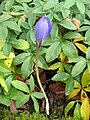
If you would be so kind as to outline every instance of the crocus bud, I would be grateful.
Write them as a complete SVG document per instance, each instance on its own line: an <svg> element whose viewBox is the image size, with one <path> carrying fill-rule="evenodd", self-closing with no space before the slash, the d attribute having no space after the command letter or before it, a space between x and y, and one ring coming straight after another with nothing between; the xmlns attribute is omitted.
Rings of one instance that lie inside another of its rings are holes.
<svg viewBox="0 0 90 120"><path fill-rule="evenodd" d="M35 30L35 34L37 45L40 47L43 41L45 41L49 36L52 29L52 25L48 17L44 17L44 16L36 23Z"/></svg>

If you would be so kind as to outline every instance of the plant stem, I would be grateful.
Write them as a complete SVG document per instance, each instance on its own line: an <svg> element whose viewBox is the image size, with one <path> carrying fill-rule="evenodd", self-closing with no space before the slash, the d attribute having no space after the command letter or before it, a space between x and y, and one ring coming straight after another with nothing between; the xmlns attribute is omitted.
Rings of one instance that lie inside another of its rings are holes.
<svg viewBox="0 0 90 120"><path fill-rule="evenodd" d="M41 83L39 76L38 63L38 56L40 48L37 44L36 46L37 47L36 52L36 75L38 83L43 94L45 98L46 102L46 112L49 116L49 102L45 92Z"/></svg>

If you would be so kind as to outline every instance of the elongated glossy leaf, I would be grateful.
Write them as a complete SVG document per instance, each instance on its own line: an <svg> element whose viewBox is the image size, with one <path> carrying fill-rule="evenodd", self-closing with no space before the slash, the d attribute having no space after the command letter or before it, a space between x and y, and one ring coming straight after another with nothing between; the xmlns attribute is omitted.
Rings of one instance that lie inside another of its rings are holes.
<svg viewBox="0 0 90 120"><path fill-rule="evenodd" d="M82 52L86 54L87 50L87 47L84 45L79 43L75 43L75 44Z"/></svg>
<svg viewBox="0 0 90 120"><path fill-rule="evenodd" d="M35 97L34 98L31 94L31 97L34 103L34 108L37 113L39 113L39 106L38 102Z"/></svg>
<svg viewBox="0 0 90 120"><path fill-rule="evenodd" d="M62 44L62 48L65 55L71 58L75 57L76 55L77 57L77 50L73 43L68 41L64 41Z"/></svg>
<svg viewBox="0 0 90 120"><path fill-rule="evenodd" d="M90 107L88 98L87 97L82 101L81 110L81 117L85 119L83 120L89 120Z"/></svg>
<svg viewBox="0 0 90 120"><path fill-rule="evenodd" d="M5 13L1 15L0 18L0 23L5 21L11 18L12 16L6 13Z"/></svg>
<svg viewBox="0 0 90 120"><path fill-rule="evenodd" d="M1 50L0 52L0 59L1 59L14 58L15 56L15 55L12 51L8 57L4 55L4 54Z"/></svg>
<svg viewBox="0 0 90 120"><path fill-rule="evenodd" d="M70 94L73 90L74 88L74 82L73 78L69 78L66 83L65 90L66 95Z"/></svg>
<svg viewBox="0 0 90 120"><path fill-rule="evenodd" d="M39 67L44 69L48 69L47 63L46 62L43 57L39 56L38 63L38 65Z"/></svg>
<svg viewBox="0 0 90 120"><path fill-rule="evenodd" d="M8 32L7 27L3 25L0 24L0 38L1 40L5 40L7 36Z"/></svg>
<svg viewBox="0 0 90 120"><path fill-rule="evenodd" d="M61 63L60 62L56 62L58 63L55 63L48 67L48 70L54 70L58 68L59 68Z"/></svg>
<svg viewBox="0 0 90 120"><path fill-rule="evenodd" d="M28 57L23 63L21 67L21 72L23 77L26 78L30 75L33 70L33 63L31 57Z"/></svg>
<svg viewBox="0 0 90 120"><path fill-rule="evenodd" d="M88 86L88 85L90 82L90 73L88 69L86 69L83 74L81 79L82 87L84 87Z"/></svg>
<svg viewBox="0 0 90 120"><path fill-rule="evenodd" d="M29 54L27 53L23 53L19 54L15 57L13 61L13 65L18 65L22 63L23 61L24 63L24 61L28 56L29 58Z"/></svg>
<svg viewBox="0 0 90 120"><path fill-rule="evenodd" d="M32 95L32 96L39 99L45 98L44 97L43 93L38 92L34 92L30 94Z"/></svg>
<svg viewBox="0 0 90 120"><path fill-rule="evenodd" d="M5 40L0 40L0 52L5 43Z"/></svg>
<svg viewBox="0 0 90 120"><path fill-rule="evenodd" d="M81 38L75 38L74 41L75 42L83 41L85 38L83 37L79 37Z"/></svg>
<svg viewBox="0 0 90 120"><path fill-rule="evenodd" d="M5 25L9 28L16 31L21 32L21 30L17 23L14 21L5 21L3 24Z"/></svg>
<svg viewBox="0 0 90 120"><path fill-rule="evenodd" d="M4 95L0 95L0 104L7 105L5 106L10 106L11 101Z"/></svg>
<svg viewBox="0 0 90 120"><path fill-rule="evenodd" d="M76 30L77 29L76 26L70 21L64 20L59 23L59 24L64 27L70 30Z"/></svg>
<svg viewBox="0 0 90 120"><path fill-rule="evenodd" d="M9 56L11 51L12 46L11 45L10 43L5 43L3 49L3 53L7 56Z"/></svg>
<svg viewBox="0 0 90 120"><path fill-rule="evenodd" d="M14 0L8 0L5 5L5 10L8 11L10 10L14 2Z"/></svg>
<svg viewBox="0 0 90 120"><path fill-rule="evenodd" d="M52 79L52 80L57 81L63 81L67 80L70 76L68 73L63 72L56 74Z"/></svg>
<svg viewBox="0 0 90 120"><path fill-rule="evenodd" d="M76 38L80 38L81 36L81 34L76 32L70 32L66 33L64 36L63 35L64 39L69 39Z"/></svg>
<svg viewBox="0 0 90 120"><path fill-rule="evenodd" d="M64 5L65 5L66 8L70 8L71 7L75 4L75 0L66 0Z"/></svg>
<svg viewBox="0 0 90 120"><path fill-rule="evenodd" d="M77 101L77 103L74 110L74 117L78 119L82 118L81 117L80 110L80 105Z"/></svg>
<svg viewBox="0 0 90 120"><path fill-rule="evenodd" d="M74 88L81 89L81 85L80 82L79 82L76 80L74 80Z"/></svg>
<svg viewBox="0 0 90 120"><path fill-rule="evenodd" d="M34 91L35 84L34 83L34 79L32 75L30 77L30 92Z"/></svg>
<svg viewBox="0 0 90 120"><path fill-rule="evenodd" d="M87 60L90 60L90 47L88 47L86 55Z"/></svg>
<svg viewBox="0 0 90 120"><path fill-rule="evenodd" d="M17 49L24 50L29 48L30 47L28 42L23 39L18 39L20 40L16 40L12 42L13 47Z"/></svg>
<svg viewBox="0 0 90 120"><path fill-rule="evenodd" d="M72 70L72 73L71 73L73 77L74 77L80 74L84 69L86 65L86 61L82 60L83 61L78 61L80 62L76 63Z"/></svg>
<svg viewBox="0 0 90 120"><path fill-rule="evenodd" d="M19 108L23 106L23 105L29 101L29 95L22 94L24 95L20 97L22 98L17 99L16 102L16 108Z"/></svg>
<svg viewBox="0 0 90 120"><path fill-rule="evenodd" d="M47 50L46 54L46 58L47 62L51 62L52 61L56 58L57 58L61 51L61 44L58 42L56 42L52 44Z"/></svg>
<svg viewBox="0 0 90 120"><path fill-rule="evenodd" d="M4 64L6 63L0 62L0 72L5 73L10 73L11 71L12 70L8 67L6 67L8 66Z"/></svg>
<svg viewBox="0 0 90 120"><path fill-rule="evenodd" d="M70 99L76 96L80 91L80 89L75 89L70 93L69 98Z"/></svg>
<svg viewBox="0 0 90 120"><path fill-rule="evenodd" d="M25 83L18 80L14 80L13 82L12 80L12 84L15 88L27 93L29 93L29 89L27 85Z"/></svg>
<svg viewBox="0 0 90 120"><path fill-rule="evenodd" d="M8 87L4 78L0 75L0 83L2 87L3 87L6 92L8 92Z"/></svg>
<svg viewBox="0 0 90 120"><path fill-rule="evenodd" d="M76 3L77 7L82 14L86 13L85 12L85 7L82 1L78 0L76 0ZM81 6L82 6L82 7L81 8Z"/></svg>
<svg viewBox="0 0 90 120"><path fill-rule="evenodd" d="M59 3L58 0L55 0L51 1L53 0L48 0L45 4L43 10L47 10L53 8L54 7Z"/></svg>
<svg viewBox="0 0 90 120"><path fill-rule="evenodd" d="M90 39L90 28L89 28L86 33L85 36L85 41L89 41Z"/></svg>
<svg viewBox="0 0 90 120"><path fill-rule="evenodd" d="M54 39L57 37L58 33L58 28L57 24L53 24L51 35L51 38Z"/></svg>
<svg viewBox="0 0 90 120"><path fill-rule="evenodd" d="M72 107L74 106L75 102L76 101L72 101L70 102L69 102L67 106L66 106L64 111L65 113L66 116L67 114Z"/></svg>

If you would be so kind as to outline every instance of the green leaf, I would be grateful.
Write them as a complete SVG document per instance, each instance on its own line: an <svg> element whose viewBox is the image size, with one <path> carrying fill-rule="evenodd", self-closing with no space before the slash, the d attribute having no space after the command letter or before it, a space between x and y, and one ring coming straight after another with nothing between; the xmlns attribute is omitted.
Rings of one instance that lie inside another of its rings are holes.
<svg viewBox="0 0 90 120"><path fill-rule="evenodd" d="M62 72L57 74L51 79L54 81L63 81L67 80L70 76L68 73Z"/></svg>
<svg viewBox="0 0 90 120"><path fill-rule="evenodd" d="M0 23L5 21L11 18L12 16L6 13L5 13L1 15L0 18Z"/></svg>
<svg viewBox="0 0 90 120"><path fill-rule="evenodd" d="M29 93L29 89L27 85L23 82L18 80L15 80L11 82L13 86L17 89L27 93Z"/></svg>
<svg viewBox="0 0 90 120"><path fill-rule="evenodd" d="M76 26L70 21L64 20L59 23L59 24L64 27L70 30L76 30L77 29Z"/></svg>
<svg viewBox="0 0 90 120"><path fill-rule="evenodd" d="M11 45L10 43L5 43L3 49L3 53L7 56L9 56L11 51L12 46Z"/></svg>
<svg viewBox="0 0 90 120"><path fill-rule="evenodd" d="M62 62L59 62L55 63L48 67L48 70L54 70L60 67L61 63Z"/></svg>
<svg viewBox="0 0 90 120"><path fill-rule="evenodd" d="M43 57L39 56L38 61L38 65L39 67L44 69L48 69L48 66L46 62Z"/></svg>
<svg viewBox="0 0 90 120"><path fill-rule="evenodd" d="M83 74L81 79L82 87L84 87L88 86L88 85L90 82L90 73L88 69L86 69Z"/></svg>
<svg viewBox="0 0 90 120"><path fill-rule="evenodd" d="M36 19L36 15L33 13L32 13L28 15L28 22L30 27L32 28L34 24Z"/></svg>
<svg viewBox="0 0 90 120"><path fill-rule="evenodd" d="M62 15L64 19L68 17L70 13L70 10L67 9L63 7L61 10Z"/></svg>
<svg viewBox="0 0 90 120"><path fill-rule="evenodd" d="M46 61L49 62L53 61L56 57L57 58L61 51L61 47L60 42L56 42L54 43L47 49L46 56Z"/></svg>
<svg viewBox="0 0 90 120"><path fill-rule="evenodd" d="M75 118L80 119L81 118L80 111L80 105L77 101L77 103L74 110L74 114Z"/></svg>
<svg viewBox="0 0 90 120"><path fill-rule="evenodd" d="M5 106L10 106L11 101L4 95L0 95L0 104L7 105Z"/></svg>
<svg viewBox="0 0 90 120"><path fill-rule="evenodd" d="M81 0L76 0L76 3L77 7L82 14L86 13L85 12L85 7L83 3L84 2L79 1ZM81 8L81 6L82 6L82 7Z"/></svg>
<svg viewBox="0 0 90 120"><path fill-rule="evenodd" d="M53 0L48 0L45 4L43 8L43 10L47 10L50 9L54 7L59 3L58 0L55 0L51 1Z"/></svg>
<svg viewBox="0 0 90 120"><path fill-rule="evenodd" d="M26 2L27 3L33 1L31 0L21 0L21 2Z"/></svg>
<svg viewBox="0 0 90 120"><path fill-rule="evenodd" d="M0 23L0 38L1 40L5 40L7 36L8 32L7 27L5 25L1 25Z"/></svg>
<svg viewBox="0 0 90 120"><path fill-rule="evenodd" d="M5 43L5 40L0 40L0 52Z"/></svg>
<svg viewBox="0 0 90 120"><path fill-rule="evenodd" d="M23 39L20 39L12 41L11 42L14 48L22 50L25 50L29 48L30 47L28 42Z"/></svg>
<svg viewBox="0 0 90 120"><path fill-rule="evenodd" d="M65 111L65 116L66 116L70 109L74 106L75 102L76 101L73 101L69 102L67 106L65 108L64 113Z"/></svg>
<svg viewBox="0 0 90 120"><path fill-rule="evenodd" d="M16 102L16 108L20 108L21 107L26 103L29 101L29 95L25 95L25 93L22 97L21 95L21 98L17 99ZM22 100L22 98L23 98L23 99Z"/></svg>
<svg viewBox="0 0 90 120"><path fill-rule="evenodd" d="M53 39L55 39L57 37L58 33L58 28L57 24L53 24L52 28L51 37Z"/></svg>
<svg viewBox="0 0 90 120"><path fill-rule="evenodd" d="M75 4L75 0L66 0L64 6L68 9L71 7Z"/></svg>
<svg viewBox="0 0 90 120"><path fill-rule="evenodd" d="M26 78L30 75L33 70L33 65L31 57L28 57L23 63L21 67L21 72L23 77Z"/></svg>
<svg viewBox="0 0 90 120"><path fill-rule="evenodd" d="M71 93L73 91L74 87L74 82L73 78L69 78L66 83L65 90L65 94L67 95Z"/></svg>
<svg viewBox="0 0 90 120"><path fill-rule="evenodd" d="M21 32L21 29L20 28L15 21L6 21L2 23L12 30L14 30L20 32Z"/></svg>
<svg viewBox="0 0 90 120"><path fill-rule="evenodd" d="M81 60L83 61L78 61L80 62L76 63L72 70L72 73L71 73L73 77L77 76L83 71L86 66L86 61L85 60Z"/></svg>
<svg viewBox="0 0 90 120"><path fill-rule="evenodd" d="M11 71L11 69L6 66L3 62L0 62L0 72L5 73L10 73Z"/></svg>
<svg viewBox="0 0 90 120"><path fill-rule="evenodd" d="M86 59L89 60L90 60L90 47L88 47L86 54Z"/></svg>
<svg viewBox="0 0 90 120"><path fill-rule="evenodd" d="M34 92L30 94L32 95L32 96L39 99L45 98L44 97L43 93L38 92Z"/></svg>
<svg viewBox="0 0 90 120"><path fill-rule="evenodd" d="M18 65L22 63L23 61L24 63L24 61L28 56L29 58L29 54L27 53L23 53L19 54L15 57L13 61L13 65Z"/></svg>
<svg viewBox="0 0 90 120"><path fill-rule="evenodd" d="M8 0L5 5L5 10L8 11L10 10L14 2L14 0Z"/></svg>
<svg viewBox="0 0 90 120"><path fill-rule="evenodd" d="M32 75L30 77L30 92L34 91L35 84L34 83L34 79Z"/></svg>
<svg viewBox="0 0 90 120"><path fill-rule="evenodd" d="M77 52L77 50L73 43L69 41L64 41L62 44L62 48L65 55L71 58L72 58L78 55Z"/></svg>
<svg viewBox="0 0 90 120"><path fill-rule="evenodd" d="M80 38L81 36L81 34L76 32L70 32L66 33L63 37L65 39L69 39L76 38Z"/></svg>
<svg viewBox="0 0 90 120"><path fill-rule="evenodd" d="M31 97L34 103L34 107L36 112L39 113L39 106L38 102L35 97L34 98L31 94Z"/></svg>
<svg viewBox="0 0 90 120"><path fill-rule="evenodd" d="M8 88L5 80L0 74L0 83L1 85L8 94Z"/></svg>
<svg viewBox="0 0 90 120"><path fill-rule="evenodd" d="M90 107L89 100L86 96L82 102L81 107L81 117L85 119L83 120L89 120L90 111Z"/></svg>

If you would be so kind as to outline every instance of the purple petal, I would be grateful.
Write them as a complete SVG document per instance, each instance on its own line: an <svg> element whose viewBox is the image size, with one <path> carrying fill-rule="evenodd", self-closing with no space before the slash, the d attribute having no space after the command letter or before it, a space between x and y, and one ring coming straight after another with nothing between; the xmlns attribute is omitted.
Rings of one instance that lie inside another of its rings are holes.
<svg viewBox="0 0 90 120"><path fill-rule="evenodd" d="M35 35L37 42L39 45L49 37L52 27L52 25L48 17L42 17L36 24L35 31Z"/></svg>

